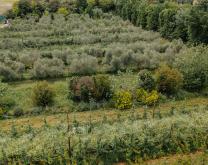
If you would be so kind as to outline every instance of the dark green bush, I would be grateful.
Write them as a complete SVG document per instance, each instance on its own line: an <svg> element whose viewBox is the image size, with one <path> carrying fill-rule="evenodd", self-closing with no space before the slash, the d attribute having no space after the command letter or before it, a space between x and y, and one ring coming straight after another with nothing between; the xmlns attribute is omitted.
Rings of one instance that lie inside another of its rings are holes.
<svg viewBox="0 0 208 165"><path fill-rule="evenodd" d="M176 17L177 9L173 8L169 8L171 9L165 9L160 13L159 18L160 29L159 29L162 36L166 38L171 39L175 38L175 34L174 33L177 26L176 25Z"/></svg>
<svg viewBox="0 0 208 165"><path fill-rule="evenodd" d="M190 41L198 43L205 42L203 43L208 43L208 31L207 33L208 25L208 12L202 11L203 10L198 10L198 8L193 7L190 13L188 21L188 34Z"/></svg>
<svg viewBox="0 0 208 165"><path fill-rule="evenodd" d="M94 78L95 86L96 89L94 94L94 98L98 101L105 99L105 100L109 100L111 98L112 94L111 83L108 76L102 75L97 75L92 78Z"/></svg>
<svg viewBox="0 0 208 165"><path fill-rule="evenodd" d="M20 79L20 77L14 70L9 67L4 65L5 64L1 64L0 67L0 79L3 81L12 81Z"/></svg>
<svg viewBox="0 0 208 165"><path fill-rule="evenodd" d="M147 24L147 20L148 10L147 12L148 6L146 2L142 2L139 7L138 20L137 21L139 22L137 22L142 28L146 28Z"/></svg>
<svg viewBox="0 0 208 165"><path fill-rule="evenodd" d="M18 6L18 16L24 17L25 16L29 13L32 13L32 8L31 1L27 0L20 0L18 3L17 8Z"/></svg>
<svg viewBox="0 0 208 165"><path fill-rule="evenodd" d="M159 28L159 16L160 12L164 9L164 6L162 5L150 5L149 7L148 5L147 12L148 10L147 19L147 28L148 30L152 30L157 31Z"/></svg>
<svg viewBox="0 0 208 165"><path fill-rule="evenodd" d="M143 70L139 72L139 85L138 83L139 88L142 88L146 90L151 91L154 89L155 89L156 85L156 83L153 77L151 72L147 70Z"/></svg>
<svg viewBox="0 0 208 165"><path fill-rule="evenodd" d="M43 15L46 9L46 5L45 7L44 3L37 1L35 1L32 7L33 7L33 13L39 16L40 17Z"/></svg>
<svg viewBox="0 0 208 165"><path fill-rule="evenodd" d="M88 5L87 2L87 0L76 0L76 12L80 13L84 12Z"/></svg>
<svg viewBox="0 0 208 165"><path fill-rule="evenodd" d="M42 81L44 82L40 82L35 85L33 89L32 97L32 101L35 107L36 106L42 107L51 106L54 102L54 98L55 94L53 90L46 81Z"/></svg>
<svg viewBox="0 0 208 165"><path fill-rule="evenodd" d="M188 8L180 8L182 9L178 10L176 16L175 15L176 20L176 24L175 33L174 31L175 38L180 38L184 41L188 41L188 28L187 23L190 13L190 9Z"/></svg>
<svg viewBox="0 0 208 165"><path fill-rule="evenodd" d="M57 12L60 6L60 1L58 0L51 0L48 5L48 11L52 13L53 13Z"/></svg>

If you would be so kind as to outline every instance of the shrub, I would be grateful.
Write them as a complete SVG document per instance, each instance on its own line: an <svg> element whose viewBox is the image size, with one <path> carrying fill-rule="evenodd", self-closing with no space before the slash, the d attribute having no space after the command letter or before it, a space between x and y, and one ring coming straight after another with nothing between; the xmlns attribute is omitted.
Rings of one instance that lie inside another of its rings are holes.
<svg viewBox="0 0 208 165"><path fill-rule="evenodd" d="M96 57L88 56L87 57L83 57L79 59L77 58L73 60L72 61L70 67L70 69L71 73L81 75L90 75L96 73L97 71L98 62Z"/></svg>
<svg viewBox="0 0 208 165"><path fill-rule="evenodd" d="M144 1L143 0L139 7L138 23L139 24L140 24L142 28L146 28L147 24L147 14L148 14L147 10L148 6L146 2Z"/></svg>
<svg viewBox="0 0 208 165"><path fill-rule="evenodd" d="M83 101L88 102L92 97L95 90L95 84L93 78L88 76L85 76L80 78L76 77L70 80L69 87L71 94L71 98L76 101Z"/></svg>
<svg viewBox="0 0 208 165"><path fill-rule="evenodd" d="M50 106L54 103L54 97L55 95L53 90L46 81L41 82L37 83L33 89L32 98L33 103L36 107L37 106L43 107Z"/></svg>
<svg viewBox="0 0 208 165"><path fill-rule="evenodd" d="M175 15L176 21L176 28L174 34L175 32L175 38L180 38L184 41L188 41L188 30L187 21L189 17L190 13L190 9L188 7L187 9L185 8L178 10L176 16Z"/></svg>
<svg viewBox="0 0 208 165"><path fill-rule="evenodd" d="M69 13L68 9L64 7L60 7L57 12L59 14L63 14L61 15L67 16Z"/></svg>
<svg viewBox="0 0 208 165"><path fill-rule="evenodd" d="M136 98L139 103L144 104L145 101L148 94L147 91L142 88L138 88L136 91Z"/></svg>
<svg viewBox="0 0 208 165"><path fill-rule="evenodd" d="M20 0L18 3L18 16L19 16L23 17L27 15L27 14L32 12L32 6L30 2L31 1L25 0Z"/></svg>
<svg viewBox="0 0 208 165"><path fill-rule="evenodd" d="M151 90L155 89L156 85L156 83L150 71L146 70L143 70L139 72L139 87L149 91L153 91Z"/></svg>
<svg viewBox="0 0 208 165"><path fill-rule="evenodd" d="M10 96L11 93L10 92L8 85L0 82L0 108L7 109L8 109L14 106L15 104L15 102Z"/></svg>
<svg viewBox="0 0 208 165"><path fill-rule="evenodd" d="M152 92L148 92L142 88L140 88L136 90L136 97L138 102L142 104L149 105L147 106L152 106L157 104L159 100L159 93L155 90L150 91Z"/></svg>
<svg viewBox="0 0 208 165"><path fill-rule="evenodd" d="M178 91L181 87L183 82L183 77L181 73L176 69L170 68L170 67L166 65L162 65L156 72L157 80L157 87L159 92L169 95L173 94Z"/></svg>
<svg viewBox="0 0 208 165"><path fill-rule="evenodd" d="M123 68L123 64L120 58L118 57L113 57L113 58L110 65L110 72L116 73L117 72L121 70L123 70L124 66Z"/></svg>
<svg viewBox="0 0 208 165"><path fill-rule="evenodd" d="M108 11L113 9L114 7L114 1L112 0L99 0L99 7L101 7L104 11Z"/></svg>
<svg viewBox="0 0 208 165"><path fill-rule="evenodd" d="M104 14L102 10L103 9L95 8L91 10L90 15L92 17L95 19L99 19L102 18L103 14Z"/></svg>
<svg viewBox="0 0 208 165"><path fill-rule="evenodd" d="M60 6L60 1L58 0L51 0L48 5L48 11L52 13L53 13L57 12Z"/></svg>
<svg viewBox="0 0 208 165"><path fill-rule="evenodd" d="M32 72L33 77L39 79L47 78L51 78L62 77L64 74L64 65L62 60L58 59L54 58L56 59L49 59L43 58L45 59L38 59L34 64L34 66Z"/></svg>
<svg viewBox="0 0 208 165"><path fill-rule="evenodd" d="M159 18L160 25L160 29L159 29L162 36L166 38L171 39L175 38L175 34L174 34L176 26L176 16L175 18L177 11L178 10L174 9L169 8L171 9L166 9L161 12Z"/></svg>
<svg viewBox="0 0 208 165"><path fill-rule="evenodd" d="M69 86L69 87L71 94L71 98L76 101L83 101L88 102L92 99L96 101L106 100L110 99L112 93L111 88L111 84L109 80L108 76L101 75L97 75L92 77L86 76L80 78L76 77L71 80Z"/></svg>
<svg viewBox="0 0 208 165"><path fill-rule="evenodd" d="M159 100L159 95L157 91L155 90L154 90L150 92L147 96L145 100L145 104L151 106L152 106L156 105Z"/></svg>
<svg viewBox="0 0 208 165"><path fill-rule="evenodd" d="M188 34L189 38L192 42L201 43L201 42L208 43L208 35L207 31L208 27L208 21L207 16L208 18L208 13L207 11L203 11L199 10L196 8L192 8L192 9L188 18Z"/></svg>
<svg viewBox="0 0 208 165"><path fill-rule="evenodd" d="M112 94L111 83L108 76L102 75L97 75L92 78L94 78L95 86L96 89L94 94L94 98L99 101L99 100L103 100L103 99L107 100L110 99Z"/></svg>
<svg viewBox="0 0 208 165"><path fill-rule="evenodd" d="M123 110L124 109L130 109L132 107L133 103L133 98L131 92L127 90L122 90L124 89L120 90L116 92L115 93L113 97L114 105L115 103L115 108Z"/></svg>
<svg viewBox="0 0 208 165"><path fill-rule="evenodd" d="M91 7L98 5L98 0L87 0L87 5Z"/></svg>
<svg viewBox="0 0 208 165"><path fill-rule="evenodd" d="M158 31L159 25L159 16L160 12L165 8L161 5L152 5L148 6L147 22L147 29L156 31L157 29Z"/></svg>
<svg viewBox="0 0 208 165"><path fill-rule="evenodd" d="M44 3L37 1L36 1L31 4L33 4L32 9L33 7L33 13L39 16L40 17L44 14L46 7L44 4Z"/></svg>
<svg viewBox="0 0 208 165"><path fill-rule="evenodd" d="M183 73L184 77L184 87L186 90L193 91L197 91L202 89L207 86L208 78L208 52L207 48L202 46L199 46L195 48L189 49L179 54L176 58L175 62L175 66Z"/></svg>
<svg viewBox="0 0 208 165"><path fill-rule="evenodd" d="M85 12L83 11L87 8L88 2L87 4L87 0L76 0L76 4L77 12L80 13Z"/></svg>
<svg viewBox="0 0 208 165"><path fill-rule="evenodd" d="M11 81L19 79L19 77L16 72L9 67L4 65L5 64L0 64L0 77L2 81Z"/></svg>

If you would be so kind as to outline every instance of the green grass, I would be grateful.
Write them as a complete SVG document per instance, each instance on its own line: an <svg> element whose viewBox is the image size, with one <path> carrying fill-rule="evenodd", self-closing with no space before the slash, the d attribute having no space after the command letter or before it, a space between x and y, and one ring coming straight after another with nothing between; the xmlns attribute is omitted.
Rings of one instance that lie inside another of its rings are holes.
<svg viewBox="0 0 208 165"><path fill-rule="evenodd" d="M207 163L208 161L208 153L199 151L198 152L187 154L178 154L165 157L163 157L156 159L145 161L144 162L135 164L136 165L202 165ZM118 163L117 165L119 165ZM124 163L123 165L125 165Z"/></svg>
<svg viewBox="0 0 208 165"><path fill-rule="evenodd" d="M167 115L163 114L161 118L140 119L137 115L132 116L132 111L123 112L127 114L111 121L112 114L96 122L95 122L93 117L98 117L98 114L92 113L88 117L85 112L81 121L85 118L86 123L79 122L78 118L71 123L65 120L61 120L56 124L53 127L48 124L48 121L41 121L44 123L43 127L36 129L32 128L27 123L23 124L20 130L17 124L13 126L12 130L7 133L1 132L0 147L4 146L0 155L0 160L26 161L27 160L31 162L36 161L38 165L41 162L53 162L53 164L60 164L56 161L66 161L70 159L79 161L96 162L108 162L109 165L113 162L128 161L140 162L142 159L145 160L154 159L172 154L178 154L191 153L199 150L204 151L207 149L207 122L208 113L206 107L202 108L197 107L194 109L190 109L182 108L183 112ZM71 156L67 155L68 151L73 151Z"/></svg>

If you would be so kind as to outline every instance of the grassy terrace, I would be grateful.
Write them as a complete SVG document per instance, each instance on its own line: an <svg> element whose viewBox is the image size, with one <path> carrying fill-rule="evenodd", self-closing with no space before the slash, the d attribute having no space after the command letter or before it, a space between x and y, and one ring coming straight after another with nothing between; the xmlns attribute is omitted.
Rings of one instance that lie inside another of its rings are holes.
<svg viewBox="0 0 208 165"><path fill-rule="evenodd" d="M61 123L67 123L67 114L65 113L59 113L61 114L48 115L50 114L42 115L13 119L6 120L0 121L0 126L1 130L5 130L6 131L10 130L13 125L14 125L21 129L21 127L25 126L26 125L30 125L35 128L39 128L43 126L45 124L45 120L50 126L55 126ZM124 111L120 111L113 109L104 109L106 110L100 109L102 110L98 110L90 112L75 112L77 113L70 112L69 115L69 121L71 125L75 119L79 122L84 124L88 122L90 117L94 123L99 122L103 120L106 116L108 120L112 121L116 120L119 116L124 119L132 115L132 111L130 110ZM200 111L200 108L208 106L208 98L198 97L200 98L193 98L188 100L180 101L171 101L167 103L162 104L158 107L156 109L155 113L160 112L162 116L163 115L166 116L172 112L170 111L174 108L176 113L182 113L184 109L190 110L194 110L195 109ZM145 115L144 114L145 109L141 107L142 108L136 108L133 114L141 118ZM149 108L147 111L148 118L152 118L152 113L153 109Z"/></svg>

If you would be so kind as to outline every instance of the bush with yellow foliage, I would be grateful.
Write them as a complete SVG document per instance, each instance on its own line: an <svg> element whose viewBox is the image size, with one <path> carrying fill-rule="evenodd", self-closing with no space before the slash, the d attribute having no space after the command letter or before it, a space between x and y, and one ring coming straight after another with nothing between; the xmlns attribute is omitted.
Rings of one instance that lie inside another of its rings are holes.
<svg viewBox="0 0 208 165"><path fill-rule="evenodd" d="M115 93L113 99L113 100L115 104L115 108L123 110L124 109L130 109L132 107L133 103L133 97L131 92L127 90L121 89L123 90L120 90L116 92Z"/></svg>
<svg viewBox="0 0 208 165"><path fill-rule="evenodd" d="M142 104L149 105L147 106L152 106L157 104L159 100L159 93L155 90L150 91L152 92L148 92L142 88L140 88L136 90L136 97L138 102Z"/></svg>

